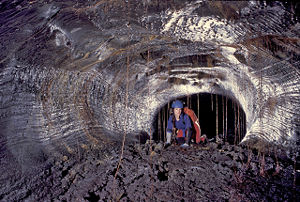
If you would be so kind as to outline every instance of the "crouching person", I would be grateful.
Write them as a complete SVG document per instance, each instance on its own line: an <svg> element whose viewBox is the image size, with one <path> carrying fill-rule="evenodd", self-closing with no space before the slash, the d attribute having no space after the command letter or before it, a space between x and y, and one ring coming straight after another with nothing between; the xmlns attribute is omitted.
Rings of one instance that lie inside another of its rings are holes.
<svg viewBox="0 0 300 202"><path fill-rule="evenodd" d="M168 121L166 139L165 147L168 147L171 143L173 134L176 137L177 143L181 145L182 148L189 147L189 145L191 140L192 132L192 128L191 121L188 115L184 113L183 112L183 104L181 101L177 100L173 102L171 107L172 107L173 112Z"/></svg>

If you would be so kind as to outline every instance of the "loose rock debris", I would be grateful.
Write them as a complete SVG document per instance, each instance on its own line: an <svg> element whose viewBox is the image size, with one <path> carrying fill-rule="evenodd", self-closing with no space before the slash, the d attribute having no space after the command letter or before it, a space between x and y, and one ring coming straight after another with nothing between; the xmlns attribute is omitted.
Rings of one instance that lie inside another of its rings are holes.
<svg viewBox="0 0 300 202"><path fill-rule="evenodd" d="M6 201L136 201L299 201L299 172L294 173L294 162L283 156L276 157L269 155L265 155L264 175L261 175L261 162L259 153L242 147L226 144L207 143L206 145L196 145L184 150L176 145L172 145L165 150L162 143L150 143L144 144L133 144L124 146L124 154L118 171L117 166L120 159L120 150L112 147L110 153L104 155L103 151L90 149L79 159L75 156L65 156L59 159L48 159L47 165L30 174L25 175L17 172L13 175L8 170L1 180L0 201ZM278 164L281 169L278 173ZM8 180L8 173L11 174Z"/></svg>

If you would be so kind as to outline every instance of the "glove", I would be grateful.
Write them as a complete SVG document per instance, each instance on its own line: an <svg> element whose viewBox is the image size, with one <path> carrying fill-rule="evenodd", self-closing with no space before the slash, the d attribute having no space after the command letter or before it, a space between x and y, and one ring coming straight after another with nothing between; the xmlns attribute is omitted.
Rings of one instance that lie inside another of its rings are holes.
<svg viewBox="0 0 300 202"><path fill-rule="evenodd" d="M167 132L166 137L167 141L166 142L167 144L171 144L171 140L172 134L171 132Z"/></svg>

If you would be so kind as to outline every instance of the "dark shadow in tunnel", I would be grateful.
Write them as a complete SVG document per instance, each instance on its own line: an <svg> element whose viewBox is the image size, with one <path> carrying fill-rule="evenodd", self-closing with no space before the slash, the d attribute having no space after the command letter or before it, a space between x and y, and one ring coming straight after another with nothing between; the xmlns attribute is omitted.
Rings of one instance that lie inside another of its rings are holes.
<svg viewBox="0 0 300 202"><path fill-rule="evenodd" d="M207 93L202 93L198 94L195 94L184 97L176 98L182 101L184 105L192 109L197 116L199 120L201 129L201 135L206 135L209 141L213 141L220 140L224 142L228 142L230 144L238 144L242 140L246 133L246 116L241 106L235 101L225 96ZM153 123L153 127L155 130L153 134L153 140L158 141L165 141L166 137L166 130L168 119L172 112L171 106L174 99L169 102L158 111L156 115Z"/></svg>
<svg viewBox="0 0 300 202"><path fill-rule="evenodd" d="M145 144L147 140L151 139L150 138L149 134L145 131L141 131L140 134L135 136L136 141L137 141L142 144Z"/></svg>

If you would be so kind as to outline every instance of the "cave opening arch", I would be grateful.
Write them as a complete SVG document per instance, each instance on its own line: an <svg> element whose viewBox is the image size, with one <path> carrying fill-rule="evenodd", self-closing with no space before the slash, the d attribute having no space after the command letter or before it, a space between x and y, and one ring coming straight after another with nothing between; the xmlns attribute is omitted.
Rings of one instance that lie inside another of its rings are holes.
<svg viewBox="0 0 300 202"><path fill-rule="evenodd" d="M246 115L244 111L238 102L238 101L222 95L209 93L200 93L191 95L179 97L171 100L159 109L156 114L153 123L154 132L153 133L153 140L158 142L166 140L166 131L167 123L169 118L172 113L171 105L174 100L181 100L183 104L193 110L198 118L200 123L201 130L201 134L206 135L209 141L216 141L217 135L219 140L226 142L230 144L237 144L241 142L244 137L246 133Z"/></svg>

